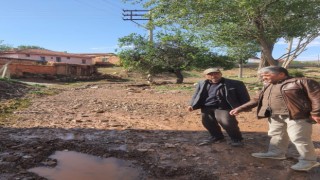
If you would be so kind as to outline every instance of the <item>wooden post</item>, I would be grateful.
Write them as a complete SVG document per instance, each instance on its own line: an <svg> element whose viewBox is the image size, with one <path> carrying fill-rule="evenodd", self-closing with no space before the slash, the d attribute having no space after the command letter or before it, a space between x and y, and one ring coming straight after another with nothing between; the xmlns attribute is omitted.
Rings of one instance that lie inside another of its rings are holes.
<svg viewBox="0 0 320 180"><path fill-rule="evenodd" d="M4 65L3 66L0 70L0 73L2 70L2 74L1 78L3 78L10 73L7 73L8 65L12 62L10 61L8 62Z"/></svg>

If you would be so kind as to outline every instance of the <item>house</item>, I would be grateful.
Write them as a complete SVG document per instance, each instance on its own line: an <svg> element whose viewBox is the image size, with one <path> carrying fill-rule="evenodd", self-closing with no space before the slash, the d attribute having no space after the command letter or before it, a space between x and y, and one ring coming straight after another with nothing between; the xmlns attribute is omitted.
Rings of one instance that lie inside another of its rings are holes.
<svg viewBox="0 0 320 180"><path fill-rule="evenodd" d="M14 50L4 51L0 52L0 67L6 63L10 62L9 69L11 75L17 77L21 77L33 75L36 76L60 76L77 77L92 76L97 73L97 69L93 62L93 58L89 56L84 55L61 52L52 51L43 49L26 49L20 50L12 49Z"/></svg>
<svg viewBox="0 0 320 180"><path fill-rule="evenodd" d="M252 57L248 59L247 63L250 64L259 64L261 61L261 59L257 57Z"/></svg>
<svg viewBox="0 0 320 180"><path fill-rule="evenodd" d="M116 54L112 53L86 53L84 54L80 54L83 55L88 56L93 58L93 62L98 66L103 66L114 65L118 65L120 64L120 60L118 56Z"/></svg>
<svg viewBox="0 0 320 180"><path fill-rule="evenodd" d="M97 69L95 65L91 65L71 64L62 63L46 64L40 64L36 62L33 60L26 60L14 58L0 57L0 67L4 66L5 64L9 63L9 67L8 68L10 75L15 76L13 77L18 77L35 76L33 77L49 76L53 77L54 76L62 76L75 77L92 76L96 74L97 73Z"/></svg>
<svg viewBox="0 0 320 180"><path fill-rule="evenodd" d="M93 58L90 56L78 54L68 53L64 52L60 52L43 49L24 49L20 50L12 49L14 50L4 51L0 52L0 57L9 58L19 59L36 61L37 62L53 64L54 63L78 64L85 65L93 65L94 63Z"/></svg>

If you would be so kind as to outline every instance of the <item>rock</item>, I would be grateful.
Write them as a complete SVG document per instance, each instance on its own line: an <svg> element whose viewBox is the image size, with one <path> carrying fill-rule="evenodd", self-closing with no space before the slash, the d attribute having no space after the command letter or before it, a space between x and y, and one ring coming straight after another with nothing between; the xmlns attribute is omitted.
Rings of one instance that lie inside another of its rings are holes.
<svg viewBox="0 0 320 180"><path fill-rule="evenodd" d="M24 155L26 156L22 156L22 158L27 159L33 158L33 157L29 155Z"/></svg>
<svg viewBox="0 0 320 180"><path fill-rule="evenodd" d="M20 157L18 156L12 155L8 155L4 157L3 156L3 161L8 162L14 162L20 159Z"/></svg>
<svg viewBox="0 0 320 180"><path fill-rule="evenodd" d="M175 148L177 146L173 145L175 144L165 143L165 147L168 148Z"/></svg>

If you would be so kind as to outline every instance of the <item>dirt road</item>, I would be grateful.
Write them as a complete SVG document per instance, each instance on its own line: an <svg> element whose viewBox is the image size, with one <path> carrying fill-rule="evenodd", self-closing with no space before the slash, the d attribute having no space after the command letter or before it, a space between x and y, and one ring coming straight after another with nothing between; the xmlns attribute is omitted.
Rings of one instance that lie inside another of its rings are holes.
<svg viewBox="0 0 320 180"><path fill-rule="evenodd" d="M56 95L32 98L32 105L25 109L14 112L16 121L10 124L0 127L0 179L45 179L26 170L39 166L56 166L56 162L48 157L56 151L73 151L85 153L105 158L114 157L132 162L135 166L143 168L139 179L249 179L253 180L262 179L276 180L285 179L320 179L320 166L307 173L291 171L290 166L296 163L298 155L295 149L291 146L286 160L279 160L257 159L250 156L251 152L260 152L266 150L268 141L266 120L256 120L254 112L244 113L238 116L240 127L243 133L245 146L236 148L231 146L226 142L219 144L200 146L196 145L208 136L200 121L199 110L190 113L186 111L186 106L191 96L191 91L164 89L160 90L153 87L125 82L111 82L103 81L96 83L91 83L75 87L64 88ZM320 155L320 126L315 124L313 136L318 155ZM193 86L191 83L184 86Z"/></svg>

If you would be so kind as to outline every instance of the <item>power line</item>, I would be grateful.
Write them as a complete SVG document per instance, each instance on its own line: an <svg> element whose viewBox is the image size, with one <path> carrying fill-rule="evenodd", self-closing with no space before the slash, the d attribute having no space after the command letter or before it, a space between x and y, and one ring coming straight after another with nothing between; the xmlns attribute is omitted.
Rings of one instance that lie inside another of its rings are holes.
<svg viewBox="0 0 320 180"><path fill-rule="evenodd" d="M119 10L123 10L122 9L119 5L114 3L115 2L111 2L114 0L109 1L105 0L100 0L103 2L108 5L113 7Z"/></svg>
<svg viewBox="0 0 320 180"><path fill-rule="evenodd" d="M139 13L144 12L148 12L151 10L123 10L124 13L123 14L124 17L130 17L128 18L123 18L123 20L132 20L130 21L137 20L151 20L150 16L149 18L142 18L144 17L148 14L144 13L146 14L134 14L134 12Z"/></svg>
<svg viewBox="0 0 320 180"><path fill-rule="evenodd" d="M123 20L129 20L144 28L149 30L149 41L152 42L153 40L153 26L151 22L152 21L151 14L150 15L151 11L149 10L123 10ZM149 25L151 26L147 27L142 25L136 22L136 20L148 20L150 24ZM148 17L146 17L147 14L150 16ZM147 12L149 12L148 13L144 13Z"/></svg>

